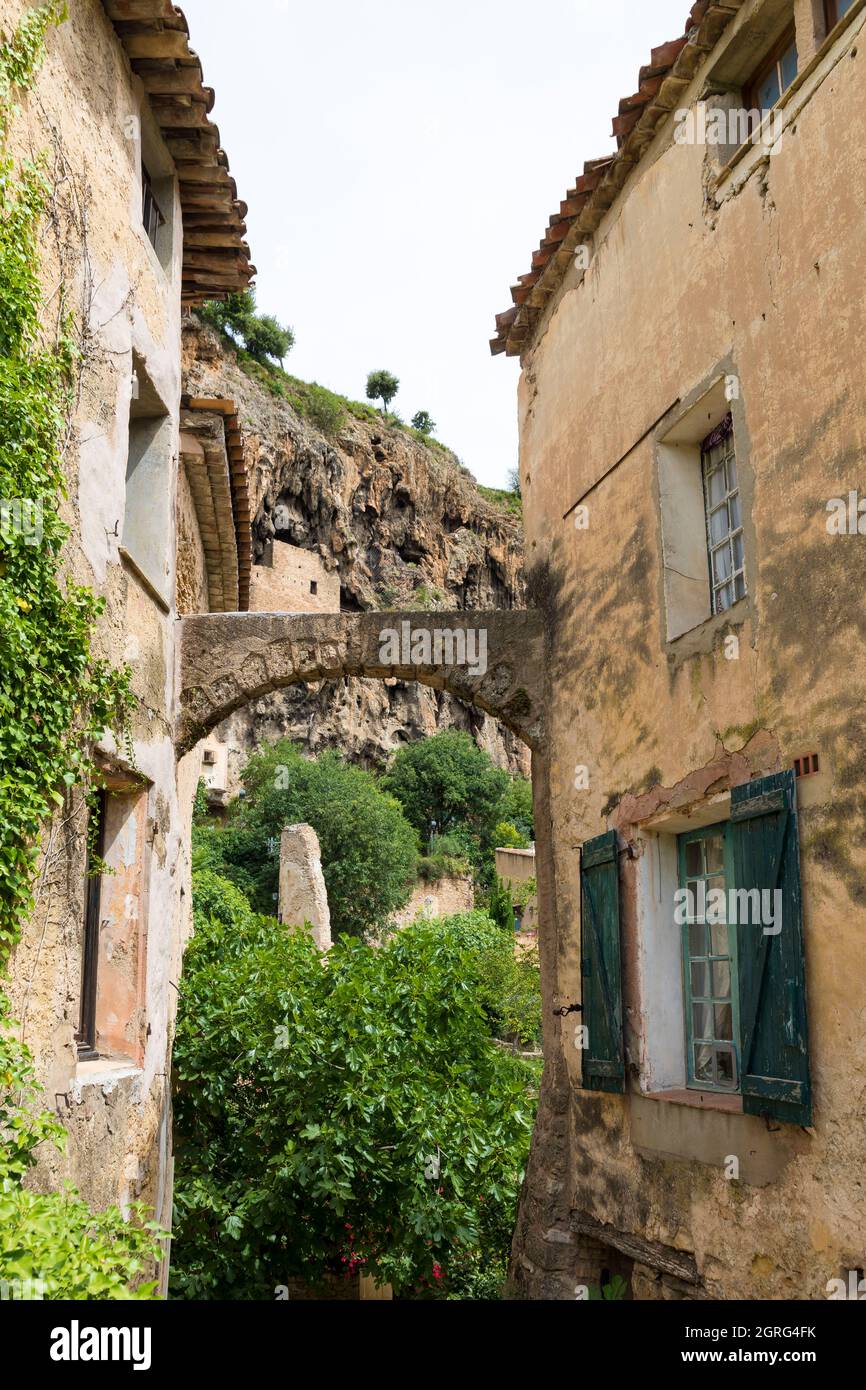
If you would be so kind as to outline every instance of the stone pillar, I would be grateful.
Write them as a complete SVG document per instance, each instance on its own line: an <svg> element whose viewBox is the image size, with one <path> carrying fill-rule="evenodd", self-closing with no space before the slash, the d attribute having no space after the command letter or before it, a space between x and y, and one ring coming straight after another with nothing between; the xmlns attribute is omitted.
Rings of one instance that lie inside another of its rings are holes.
<svg viewBox="0 0 866 1390"><path fill-rule="evenodd" d="M300 824L283 828L280 845L279 894L279 920L289 925L302 926L309 922L315 944L322 950L328 950L332 943L328 900L322 871L320 847L316 833L310 825Z"/></svg>

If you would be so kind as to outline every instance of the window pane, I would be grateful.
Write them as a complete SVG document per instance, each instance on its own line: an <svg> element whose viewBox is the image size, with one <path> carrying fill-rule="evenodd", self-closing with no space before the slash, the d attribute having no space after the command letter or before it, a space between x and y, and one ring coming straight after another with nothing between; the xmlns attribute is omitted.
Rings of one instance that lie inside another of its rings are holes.
<svg viewBox="0 0 866 1390"><path fill-rule="evenodd" d="M855 2L855 0L838 0L838 15L840 19L845 15Z"/></svg>
<svg viewBox="0 0 866 1390"><path fill-rule="evenodd" d="M704 914L701 907L703 896L702 891L699 887L699 881L689 880L687 886L689 896L688 903L688 908L689 920L695 920L704 921ZM705 954L705 950L701 950L694 953L700 955Z"/></svg>
<svg viewBox="0 0 866 1390"><path fill-rule="evenodd" d="M706 927L698 923L692 923L689 927L689 954L692 958L705 956L707 954L706 947Z"/></svg>
<svg viewBox="0 0 866 1390"><path fill-rule="evenodd" d="M703 1081L712 1084L714 1079L713 1068L713 1049L705 1045L695 1045L693 1049L694 1065L694 1076L697 1081Z"/></svg>
<svg viewBox="0 0 866 1390"><path fill-rule="evenodd" d="M714 1035L717 1040L733 1041L732 1020L732 1006L728 1003L714 1005Z"/></svg>
<svg viewBox="0 0 866 1390"><path fill-rule="evenodd" d="M691 963L691 989L693 997L706 998L710 996L710 966L705 960Z"/></svg>
<svg viewBox="0 0 866 1390"><path fill-rule="evenodd" d="M795 42L783 57L780 64L782 77L782 90L785 91L791 84L797 76L798 60L798 54Z"/></svg>
<svg viewBox="0 0 866 1390"><path fill-rule="evenodd" d="M725 474L723 469L718 469L708 475L707 486L710 508L718 506L725 498L727 489L726 488Z"/></svg>
<svg viewBox="0 0 866 1390"><path fill-rule="evenodd" d="M729 955L728 929L726 925L712 925L709 929L710 934L711 954L715 956L725 956Z"/></svg>
<svg viewBox="0 0 866 1390"><path fill-rule="evenodd" d="M713 991L713 996L718 999L725 999L730 997L731 988L730 963L725 960L717 960L712 963Z"/></svg>
<svg viewBox="0 0 866 1390"><path fill-rule="evenodd" d="M739 495L738 494L730 498L729 505L731 530L737 530L741 525L741 507Z"/></svg>
<svg viewBox="0 0 866 1390"><path fill-rule="evenodd" d="M757 99L758 108L763 112L770 110L776 103L781 95L777 71L775 69L768 76L758 90Z"/></svg>
<svg viewBox="0 0 866 1390"><path fill-rule="evenodd" d="M726 612L732 605L733 600L732 593L732 588L729 583L722 588L718 590L716 597L716 612Z"/></svg>
<svg viewBox="0 0 866 1390"><path fill-rule="evenodd" d="M735 590L736 598L739 599L745 596L746 588L744 575L740 574L735 578Z"/></svg>
<svg viewBox="0 0 866 1390"><path fill-rule="evenodd" d="M738 487L736 456L733 453L729 455L727 462L727 484L729 492L737 491Z"/></svg>
<svg viewBox="0 0 866 1390"><path fill-rule="evenodd" d="M697 840L688 842L685 847L685 856L686 874L691 875L702 874L703 870L701 847L701 841Z"/></svg>
<svg viewBox="0 0 866 1390"><path fill-rule="evenodd" d="M693 1035L695 1039L712 1039L713 1033L712 1004L697 1003L692 1005L693 1015Z"/></svg>
<svg viewBox="0 0 866 1390"><path fill-rule="evenodd" d="M735 1053L732 1048L717 1048L716 1052L717 1084L728 1089L735 1089L737 1083Z"/></svg>
<svg viewBox="0 0 866 1390"><path fill-rule="evenodd" d="M722 837L714 835L705 840L707 863L707 871L711 873L724 873L724 853ZM724 887L723 881L716 886Z"/></svg>
<svg viewBox="0 0 866 1390"><path fill-rule="evenodd" d="M710 535L712 543L716 544L723 540L729 531L728 507L724 505L723 506L711 514L710 521Z"/></svg>
<svg viewBox="0 0 866 1390"><path fill-rule="evenodd" d="M717 583L727 580L732 574L730 546L726 544L713 552L713 570L715 579Z"/></svg>
<svg viewBox="0 0 866 1390"><path fill-rule="evenodd" d="M744 544L743 533L733 536L732 542L734 565L734 570L741 570L744 566Z"/></svg>

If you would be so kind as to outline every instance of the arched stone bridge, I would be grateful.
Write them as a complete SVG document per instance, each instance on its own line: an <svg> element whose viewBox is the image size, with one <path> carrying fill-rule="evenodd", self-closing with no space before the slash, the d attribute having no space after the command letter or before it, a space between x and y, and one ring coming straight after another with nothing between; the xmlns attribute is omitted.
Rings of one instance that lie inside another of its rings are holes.
<svg viewBox="0 0 866 1390"><path fill-rule="evenodd" d="M545 645L542 615L534 611L505 610L480 612L375 612L359 614L298 615L246 613L194 615L180 619L180 714L176 742L179 756L189 751L199 739L239 707L292 684L351 676L411 680L444 690L498 718L535 751L543 750L546 735L544 715Z"/></svg>

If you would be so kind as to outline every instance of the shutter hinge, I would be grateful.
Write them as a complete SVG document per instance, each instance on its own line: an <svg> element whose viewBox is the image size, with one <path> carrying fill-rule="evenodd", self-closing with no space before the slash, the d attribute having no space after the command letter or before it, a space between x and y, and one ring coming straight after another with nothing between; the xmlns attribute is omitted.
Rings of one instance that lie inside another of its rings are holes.
<svg viewBox="0 0 866 1390"><path fill-rule="evenodd" d="M582 1012L582 1005L578 1002L552 1009L553 1016L565 1017L572 1013L578 1012Z"/></svg>

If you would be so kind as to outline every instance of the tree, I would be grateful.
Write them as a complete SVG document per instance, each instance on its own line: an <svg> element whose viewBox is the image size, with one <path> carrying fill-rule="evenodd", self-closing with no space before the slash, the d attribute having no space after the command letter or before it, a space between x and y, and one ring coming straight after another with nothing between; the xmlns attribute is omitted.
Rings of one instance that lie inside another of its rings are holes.
<svg viewBox="0 0 866 1390"><path fill-rule="evenodd" d="M533 804L531 780L516 777L510 780L502 799L498 813L498 819L513 826L519 834L524 837L527 843L534 840Z"/></svg>
<svg viewBox="0 0 866 1390"><path fill-rule="evenodd" d="M366 392L367 398L371 400L382 399L383 413L387 412L388 406L399 390L399 379L385 369L370 372L367 379Z"/></svg>
<svg viewBox="0 0 866 1390"><path fill-rule="evenodd" d="M273 1299L275 1287L298 1275L311 1283L363 1269L405 1292L444 1292L463 1255L500 1267L509 1246L534 1107L524 1063L492 1044L490 1009L501 1010L503 992L529 1018L519 986L510 985L514 942L480 914L410 925L377 950L345 936L323 957L307 934L254 915L237 890L210 873L194 880L195 932L185 957L174 1058L177 1173L172 1268L172 1296L196 1299Z"/></svg>
<svg viewBox="0 0 866 1390"><path fill-rule="evenodd" d="M396 800L381 790L372 774L344 762L337 753L328 750L316 759L305 759L289 740L282 740L252 758L243 772L245 798L232 803L227 829L199 836L199 863L206 862L237 884L259 912L276 914L280 836L285 825L304 822L313 826L320 840L333 934L357 934L382 925L408 898L417 859L418 839Z"/></svg>
<svg viewBox="0 0 866 1390"><path fill-rule="evenodd" d="M243 346L253 359L265 365L269 359L283 360L295 342L293 330L287 326L283 326L271 315L257 313L254 290L249 289L228 295L223 301L207 301L198 312L203 319L238 344Z"/></svg>
<svg viewBox="0 0 866 1390"><path fill-rule="evenodd" d="M427 411L421 410L414 415L411 422L414 429L425 435L430 435L436 430L436 424L430 415Z"/></svg>
<svg viewBox="0 0 866 1390"><path fill-rule="evenodd" d="M499 817L498 810L509 783L508 775L495 767L487 753L478 747L467 732L449 729L400 749L382 783L399 801L409 821L425 840L433 828L446 834L463 826L468 830L474 844L474 859L477 865L492 851L495 826Z"/></svg>
<svg viewBox="0 0 866 1390"><path fill-rule="evenodd" d="M247 351L256 361L263 362L270 358L282 362L294 344L294 335L291 328L281 326L273 315L262 315L254 318L245 333L245 343Z"/></svg>
<svg viewBox="0 0 866 1390"><path fill-rule="evenodd" d="M521 492L520 473L518 467L514 467L509 470L508 476L509 490L519 498L521 497Z"/></svg>

